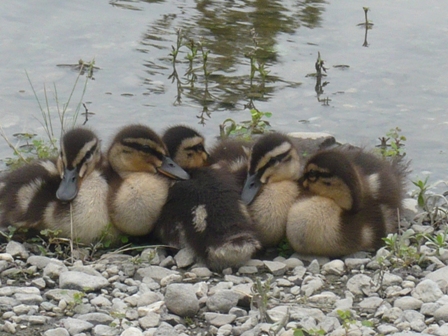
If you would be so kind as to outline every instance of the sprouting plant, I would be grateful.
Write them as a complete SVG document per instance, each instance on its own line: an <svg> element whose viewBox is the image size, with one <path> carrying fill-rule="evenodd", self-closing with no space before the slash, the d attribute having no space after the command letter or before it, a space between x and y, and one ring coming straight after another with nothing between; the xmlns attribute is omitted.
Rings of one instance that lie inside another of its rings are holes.
<svg viewBox="0 0 448 336"><path fill-rule="evenodd" d="M428 182L429 176L425 176L427 177L423 180L412 181L413 184L417 187L418 187L417 193L417 197L418 205L422 208L424 208L426 203L426 199L427 195L426 194L430 186L429 186Z"/></svg>
<svg viewBox="0 0 448 336"><path fill-rule="evenodd" d="M387 235L389 236L383 238L387 251L388 249L389 255L385 258L389 260L394 267L408 267L415 264L420 264L425 260L425 255L419 251L420 249L420 243L418 238L415 233L412 229L409 229L400 235L396 233Z"/></svg>
<svg viewBox="0 0 448 336"><path fill-rule="evenodd" d="M369 7L363 7L364 12L365 16L365 21L361 23L357 24L357 26L363 26L369 28L367 29L371 29L374 24L369 20L368 21L368 16L367 14L369 10Z"/></svg>
<svg viewBox="0 0 448 336"><path fill-rule="evenodd" d="M346 335L348 335L352 326L356 326L358 321L354 318L350 310L337 310L338 317L339 317L342 323L343 328L345 329ZM373 322L366 320L361 320L360 322L362 326L371 327L373 326Z"/></svg>
<svg viewBox="0 0 448 336"><path fill-rule="evenodd" d="M193 319L192 318L187 316L188 317L184 317L184 321L187 326L190 327L194 325L195 324Z"/></svg>
<svg viewBox="0 0 448 336"><path fill-rule="evenodd" d="M329 102L332 100L328 97L324 98L319 97L324 93L324 87L330 83L327 81L322 82L322 78L327 77L326 73L327 69L324 64L326 62L321 58L321 54L318 50L318 56L314 66L315 66L315 68L316 72L307 74L306 77L316 77L315 90L317 97L318 102L322 102L324 106L329 106Z"/></svg>
<svg viewBox="0 0 448 336"><path fill-rule="evenodd" d="M404 156L405 154L404 146L405 146L404 142L408 139L399 133L402 131L399 127L395 127L397 128L391 129L387 132L385 137L377 138L380 140L380 144L376 146L379 148L380 152L383 157L387 157Z"/></svg>
<svg viewBox="0 0 448 336"><path fill-rule="evenodd" d="M425 233L420 234L421 237L426 241L425 245L431 247L435 249L437 255L441 255L444 251L448 245L447 240L448 228L444 228L446 229L442 232L439 232L437 235Z"/></svg>
<svg viewBox="0 0 448 336"><path fill-rule="evenodd" d="M430 223L432 226L436 226L448 218L448 201L445 194L433 193L428 190L434 189L441 184L447 184L447 182L442 180L429 185L429 178L428 176L423 180L417 180L412 182L418 189L413 191L412 195L417 197L418 205L423 211L416 216L416 220L421 223L425 221Z"/></svg>
<svg viewBox="0 0 448 336"><path fill-rule="evenodd" d="M257 134L263 134L269 132L270 127L270 123L266 120L263 119L264 117L269 118L272 116L272 112L262 112L255 108L250 109L251 116L251 120L248 120L237 123L232 119L228 118L220 125L220 134L221 138L225 138L231 136L240 136L246 138L251 138L252 135Z"/></svg>
<svg viewBox="0 0 448 336"><path fill-rule="evenodd" d="M279 244L277 247L277 248L279 255L280 256L284 257L288 257L294 252L289 243L287 239L283 239Z"/></svg>
<svg viewBox="0 0 448 336"><path fill-rule="evenodd" d="M6 238L6 239L8 242L12 240L14 236L17 231L17 228L12 226L8 226L8 227L6 231L2 230L0 230L0 235L1 235Z"/></svg>
<svg viewBox="0 0 448 336"><path fill-rule="evenodd" d="M315 336L324 335L327 333L322 328L316 329L295 328L294 331L293 336Z"/></svg>
<svg viewBox="0 0 448 336"><path fill-rule="evenodd" d="M273 323L273 321L267 312L267 306L269 298L269 292L271 284L271 278L268 278L263 284L260 279L257 277L255 282L252 286L251 290L253 294L251 302L251 306L255 305L258 309L260 317L260 320L270 323Z"/></svg>
<svg viewBox="0 0 448 336"><path fill-rule="evenodd" d="M168 55L172 56L172 61L173 65L175 65L179 51L182 46L182 42L183 38L182 31L181 29L177 29L176 32L177 38L176 42L176 46L171 46L172 50L170 54Z"/></svg>
<svg viewBox="0 0 448 336"><path fill-rule="evenodd" d="M203 44L201 40L198 44L198 48L201 52L202 58L202 65L204 77L207 80L210 74L211 73L207 70L207 66L208 56L210 52L210 50L205 50Z"/></svg>
<svg viewBox="0 0 448 336"><path fill-rule="evenodd" d="M75 307L83 303L82 302L82 301L85 296L85 293L83 292L78 291L78 292L73 293L73 300L67 302L67 305L66 310L70 312L72 312Z"/></svg>

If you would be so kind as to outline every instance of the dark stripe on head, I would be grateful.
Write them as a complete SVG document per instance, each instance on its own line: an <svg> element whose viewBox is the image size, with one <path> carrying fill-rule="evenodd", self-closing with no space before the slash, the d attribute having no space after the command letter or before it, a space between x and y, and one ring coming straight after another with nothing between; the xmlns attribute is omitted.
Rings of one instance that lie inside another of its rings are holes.
<svg viewBox="0 0 448 336"><path fill-rule="evenodd" d="M94 139L97 139L96 135L90 130L85 128L77 127L66 132L63 136L62 141L62 145L68 165L67 169L73 169L72 164L76 159L80 152L86 144ZM95 148L96 148L98 144L96 141Z"/></svg>
<svg viewBox="0 0 448 336"><path fill-rule="evenodd" d="M279 146L285 142L288 142L292 144L290 140L286 135L279 133L270 133L260 137L256 142L253 147L251 153L249 169L249 174L254 174L257 166L260 160L269 152L275 148ZM285 153L284 152L285 156L290 153L289 151Z"/></svg>
<svg viewBox="0 0 448 336"><path fill-rule="evenodd" d="M307 166L310 164L314 164L320 168L326 170L326 172L318 171L312 173L316 178L323 177L321 178L337 177L341 179L349 188L355 198L354 201L356 201L356 195L362 187L360 184L361 182L353 164L344 154L343 152L336 150L321 151L309 159ZM310 173L306 172L305 175Z"/></svg>
<svg viewBox="0 0 448 336"><path fill-rule="evenodd" d="M179 126L174 126L167 129L162 137L162 141L164 142L167 147L169 153L170 153L171 157L175 157L180 146L183 141L187 139L192 138L198 137L203 138L198 132L191 128L183 125L177 125ZM201 150L201 148L195 148L191 147L186 149L191 149L196 151ZM205 150L202 144L202 149L204 152Z"/></svg>
<svg viewBox="0 0 448 336"><path fill-rule="evenodd" d="M142 143L132 141L132 139L123 139L122 144L126 146L134 149L154 156L161 160L165 157L164 153L162 153L149 145L141 144Z"/></svg>

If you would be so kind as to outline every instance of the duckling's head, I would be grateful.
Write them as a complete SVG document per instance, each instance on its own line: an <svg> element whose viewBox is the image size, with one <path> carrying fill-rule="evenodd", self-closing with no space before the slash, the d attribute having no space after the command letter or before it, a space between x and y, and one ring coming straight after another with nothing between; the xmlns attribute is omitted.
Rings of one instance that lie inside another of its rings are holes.
<svg viewBox="0 0 448 336"><path fill-rule="evenodd" d="M189 127L181 125L173 126L166 130L162 138L163 141L166 145L170 154L175 162L180 165L184 169L189 169L202 167L208 165L209 155L205 149L205 141L203 136L193 129Z"/></svg>
<svg viewBox="0 0 448 336"><path fill-rule="evenodd" d="M314 194L332 199L344 210L354 212L358 212L363 195L363 189L361 177L353 162L341 151L337 150L326 150L318 153L311 157L305 166L303 175L298 182L302 188Z"/></svg>
<svg viewBox="0 0 448 336"><path fill-rule="evenodd" d="M188 179L189 175L172 160L168 155L168 151L165 145L159 136L151 129L142 125L136 124L124 127L118 133L113 140L107 155L111 167L119 174L123 176L129 173L138 172L145 172L155 174L159 172L171 178L184 179Z"/></svg>
<svg viewBox="0 0 448 336"><path fill-rule="evenodd" d="M242 193L242 199L246 204L250 204L254 199L263 184L278 182L287 180L294 181L298 180L300 173L301 166L298 152L291 141L286 135L279 133L269 133L259 138L252 147L249 160L249 165L247 178Z"/></svg>
<svg viewBox="0 0 448 336"><path fill-rule="evenodd" d="M62 137L60 145L60 154L57 160L57 167L62 180L57 191L56 196L59 200L66 202L71 201L77 196L78 191L83 179L91 173L100 164L102 157L100 146L100 141L94 133L88 129L79 127L67 131Z"/></svg>

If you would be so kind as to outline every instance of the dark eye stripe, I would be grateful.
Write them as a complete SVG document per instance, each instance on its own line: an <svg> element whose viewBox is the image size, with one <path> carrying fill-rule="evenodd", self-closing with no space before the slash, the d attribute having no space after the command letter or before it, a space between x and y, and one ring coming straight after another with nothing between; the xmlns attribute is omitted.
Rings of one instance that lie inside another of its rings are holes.
<svg viewBox="0 0 448 336"><path fill-rule="evenodd" d="M257 174L258 176L262 176L268 168L274 166L276 163L281 162L285 163L291 160L292 158L290 155L290 151L283 153L271 158L265 166L258 170Z"/></svg>
<svg viewBox="0 0 448 336"><path fill-rule="evenodd" d="M199 144L192 146L184 148L187 150L192 150L198 152L205 152L205 149L203 145L202 144Z"/></svg>
<svg viewBox="0 0 448 336"><path fill-rule="evenodd" d="M97 148L97 142L90 150L86 152L86 153L82 159L76 167L78 171L79 171L86 161L91 158L94 154Z"/></svg>
<svg viewBox="0 0 448 336"><path fill-rule="evenodd" d="M138 143L132 142L124 142L123 144L126 146L145 153L152 155L156 157L160 160L163 160L164 155L158 151L147 145L143 145Z"/></svg>
<svg viewBox="0 0 448 336"><path fill-rule="evenodd" d="M304 174L305 179L314 180L316 180L320 178L329 178L333 177L333 175L332 173L316 171L317 170L311 170Z"/></svg>

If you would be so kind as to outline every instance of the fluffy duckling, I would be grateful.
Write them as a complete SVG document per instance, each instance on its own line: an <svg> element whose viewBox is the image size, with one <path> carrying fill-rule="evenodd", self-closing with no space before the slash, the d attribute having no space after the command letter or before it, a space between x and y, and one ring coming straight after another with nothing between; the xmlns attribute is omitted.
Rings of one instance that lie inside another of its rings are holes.
<svg viewBox="0 0 448 336"><path fill-rule="evenodd" d="M240 191L241 193L247 174L247 166L248 168L250 150L253 145L253 141L237 138L227 138L218 141L210 150L210 155L209 162L212 167L218 169L227 169L234 177L241 190Z"/></svg>
<svg viewBox="0 0 448 336"><path fill-rule="evenodd" d="M90 244L107 232L114 241L118 236L118 230L109 227L109 218L107 208L108 185L102 171L102 157L99 138L90 130L80 127L67 131L61 139L61 149L59 157L53 160L40 160L10 172L1 178L0 185L0 228L4 229L11 225L18 228L34 229L39 230L48 229L61 231L58 236L64 238L72 238L71 217L71 209L73 220L73 239L79 243Z"/></svg>
<svg viewBox="0 0 448 336"><path fill-rule="evenodd" d="M161 210L167 199L169 187L174 179L188 179L189 175L170 159L165 145L159 136L151 129L143 125L135 124L122 128L113 139L107 154L110 167L109 172L110 190L108 202L112 223L120 230L126 234L133 236L141 236L149 234L152 230Z"/></svg>
<svg viewBox="0 0 448 336"><path fill-rule="evenodd" d="M388 161L362 149L347 149L342 148L322 151L309 158L300 181L301 195L298 201L292 206L288 216L287 229L287 238L292 248L300 253L338 257L362 250L378 249L382 244L382 238L389 234L397 231L397 217L402 204L407 166L403 164L401 160Z"/></svg>
<svg viewBox="0 0 448 336"><path fill-rule="evenodd" d="M196 256L203 261L214 271L245 264L261 246L255 235L252 222L245 206L240 199L240 189L233 176L226 168L212 167L204 167L208 161L208 156L204 146L204 139L199 133L185 126L177 126L167 130L163 137L174 160L187 170L191 176L190 180L177 182L170 188L168 198L157 223L155 231L159 239L165 243L178 248L186 247L192 249Z"/></svg>
<svg viewBox="0 0 448 336"><path fill-rule="evenodd" d="M290 138L285 135L278 133L270 133L260 137L253 146L250 153L248 172L246 181L241 196L243 200L248 206L250 214L255 223L256 228L263 247L272 247L278 245L285 237L286 223L289 209L296 200L299 194L299 190L297 182L300 175L301 165L298 152Z"/></svg>

